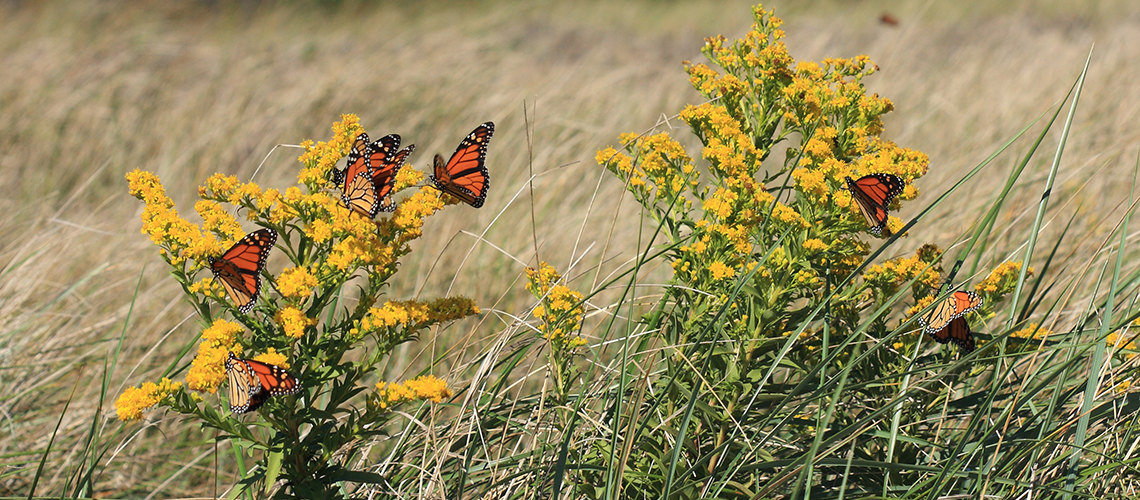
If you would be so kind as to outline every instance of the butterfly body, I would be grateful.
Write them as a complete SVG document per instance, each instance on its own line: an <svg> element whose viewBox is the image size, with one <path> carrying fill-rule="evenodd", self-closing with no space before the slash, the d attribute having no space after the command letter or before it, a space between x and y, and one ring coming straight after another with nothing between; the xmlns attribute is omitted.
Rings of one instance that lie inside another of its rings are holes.
<svg viewBox="0 0 1140 500"><path fill-rule="evenodd" d="M924 332L940 343L952 342L960 347L966 354L974 349L976 344L964 315L979 308L982 304L982 299L973 291L956 291L933 305L927 313L919 317L919 322Z"/></svg>
<svg viewBox="0 0 1140 500"><path fill-rule="evenodd" d="M483 206L489 187L489 175L485 162L488 143L494 132L494 122L485 122L465 137L449 160L445 162L440 154L434 157L434 174L429 178L432 185L441 191L447 193L476 208Z"/></svg>
<svg viewBox="0 0 1140 500"><path fill-rule="evenodd" d="M301 388L298 380L280 367L257 361L237 358L231 351L226 362L226 370L228 385L227 389L231 410L235 415L257 410L270 396L292 395L300 392Z"/></svg>
<svg viewBox="0 0 1140 500"><path fill-rule="evenodd" d="M277 232L269 227L248 234L236 243L219 258L209 258L210 268L216 279L219 280L241 313L248 314L252 309L260 295L261 287L260 274L265 265L269 252L277 240Z"/></svg>
<svg viewBox="0 0 1140 500"><path fill-rule="evenodd" d="M846 177L846 182L852 197L857 203L872 233L876 235L890 236L892 232L887 228L888 216L888 207L895 197L902 193L904 186L903 180L896 175L878 173L868 175L855 180L850 177Z"/></svg>

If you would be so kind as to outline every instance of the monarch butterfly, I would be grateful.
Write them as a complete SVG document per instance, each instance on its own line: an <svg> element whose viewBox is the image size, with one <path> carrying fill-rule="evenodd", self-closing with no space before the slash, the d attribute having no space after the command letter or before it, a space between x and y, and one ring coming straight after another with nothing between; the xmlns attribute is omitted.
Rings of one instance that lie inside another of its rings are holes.
<svg viewBox="0 0 1140 500"><path fill-rule="evenodd" d="M278 235L274 229L265 228L248 234L236 243L219 258L209 257L209 263L213 274L221 283L242 314L250 313L259 296L261 288L260 274L265 265L269 252L275 244Z"/></svg>
<svg viewBox="0 0 1140 500"><path fill-rule="evenodd" d="M369 218L374 217L381 207L377 189L373 182L372 176L371 159L375 156L380 163L398 148L400 140L398 135L392 134L379 139L373 143L368 142L369 138L366 133L361 133L356 138L349 154L346 168L342 171L334 170L334 182L343 187L342 202L349 208Z"/></svg>
<svg viewBox="0 0 1140 500"><path fill-rule="evenodd" d="M965 317L959 317L952 320L947 326L931 335L938 342L944 344L948 342L952 342L958 346L962 352L967 354L973 351L976 345L969 326Z"/></svg>
<svg viewBox="0 0 1140 500"><path fill-rule="evenodd" d="M226 362L226 371L228 383L228 393L231 411L236 414L240 414L256 410L271 396L297 394L301 388L298 380L280 367L257 361L237 358L231 351Z"/></svg>
<svg viewBox="0 0 1140 500"><path fill-rule="evenodd" d="M407 158L416 149L414 144L400 150L393 155L389 153L397 149L401 138L394 134L377 141L369 149L369 153L365 158L371 177L371 183L377 200L383 200L389 197L395 185L397 174ZM386 203L378 203L378 210L385 212L395 211L396 204L388 198ZM395 137L395 144L389 148L380 142L391 137Z"/></svg>
<svg viewBox="0 0 1140 500"><path fill-rule="evenodd" d="M459 199L475 208L481 207L484 203L489 186L489 175L485 163L488 142L494 132L494 123L486 122L479 126L463 139L451 158L445 163L440 155L434 155L434 174L429 178L434 187Z"/></svg>
<svg viewBox="0 0 1140 500"><path fill-rule="evenodd" d="M847 186L852 196L856 201L873 234L891 236L890 231L887 227L888 215L888 206L894 198L903 191L904 183L897 175L879 173L867 175L857 180L846 177Z"/></svg>
<svg viewBox="0 0 1140 500"><path fill-rule="evenodd" d="M972 351L975 344L964 316L982 306L982 299L974 291L957 291L938 302L925 314L919 317L919 322L924 332L940 343L953 342L967 352Z"/></svg>

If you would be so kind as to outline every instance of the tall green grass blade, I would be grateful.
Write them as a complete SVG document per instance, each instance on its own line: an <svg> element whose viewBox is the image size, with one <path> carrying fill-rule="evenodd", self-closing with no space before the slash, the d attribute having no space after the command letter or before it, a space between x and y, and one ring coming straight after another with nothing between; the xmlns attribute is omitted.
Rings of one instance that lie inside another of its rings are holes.
<svg viewBox="0 0 1140 500"><path fill-rule="evenodd" d="M29 488L27 499L32 500L35 496L35 491L43 474L47 459L52 449L60 427L71 403L74 397L75 392L81 378L82 370L77 375L70 394L64 405L59 418L41 458Z"/></svg>
<svg viewBox="0 0 1140 500"><path fill-rule="evenodd" d="M1123 225L1120 229L1120 241L1117 250L1117 257L1109 287L1108 296L1103 307L1104 315L1099 332L1095 340L1095 347L1082 401L1080 416L1074 438L1074 448L1069 458L1066 490L1074 491L1078 466L1088 433L1091 409L1105 368L1104 359L1109 329L1116 306L1115 302L1126 246L1130 217L1135 207L1133 202L1124 215ZM1133 178L1133 191L1131 198L1135 199L1136 172L1140 169L1140 156L1138 156L1136 169ZM1063 498L1069 498L1070 494L1066 493Z"/></svg>
<svg viewBox="0 0 1140 500"><path fill-rule="evenodd" d="M981 239L982 245L976 254L968 274L972 275L976 274L982 256L987 249L988 237L996 221L997 216L1007 197L1026 167L1037 151L1058 118L1063 106L1058 105L1050 119L1022 159L1007 178L1005 185L983 218L984 235ZM1078 82L1074 82L1066 96L1059 103L1065 103L1075 90Z"/></svg>
<svg viewBox="0 0 1140 500"><path fill-rule="evenodd" d="M96 453L96 448L102 436L106 423L102 415L110 385L125 339L125 335L131 320L134 308L138 299L142 281L146 268L145 263L141 269L132 298L117 341L110 357L109 363L105 357L99 399L88 433L77 476L73 496L77 498L90 495L94 488L94 479L98 465L110 448L106 448L101 452Z"/></svg>
<svg viewBox="0 0 1140 500"><path fill-rule="evenodd" d="M1033 314L1037 307L1051 289L1051 285L1038 297L1037 293L1041 284L1044 280L1054 260L1062 242L1063 242L1077 217L1078 209L1070 218L1067 224L1058 237L1049 255L1045 260L1033 283L1033 285L1027 294L1023 305L1018 315L1017 322L1020 323ZM1039 298L1035 303L1034 298Z"/></svg>
<svg viewBox="0 0 1140 500"><path fill-rule="evenodd" d="M1034 223L1029 234L1029 238L1018 281L1010 300L1010 310L1006 328L1012 327L1016 320L1016 308L1019 303L1023 285L1033 254L1040 229L1048 203L1066 142L1071 129L1072 123L1077 107L1092 54L1090 50L1083 69L1077 81L1069 111L1048 176Z"/></svg>

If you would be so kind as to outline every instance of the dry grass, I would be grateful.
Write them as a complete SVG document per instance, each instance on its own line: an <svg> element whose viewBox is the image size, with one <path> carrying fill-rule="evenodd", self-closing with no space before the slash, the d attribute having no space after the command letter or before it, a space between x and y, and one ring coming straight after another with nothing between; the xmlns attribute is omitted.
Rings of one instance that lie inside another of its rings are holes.
<svg viewBox="0 0 1140 500"><path fill-rule="evenodd" d="M405 261L392 296L437 295L451 289L508 312L524 305L519 263L460 231L480 234L506 252L532 265L536 238L541 258L563 269L593 243L580 269L596 265L606 247L603 275L632 257L639 216L628 202L619 210L620 186L597 168L593 154L623 132L644 130L698 98L681 70L680 60L700 59L701 36L739 34L747 29L748 3L609 3L537 6L522 2L452 7L345 4L331 12L293 4L249 9L138 4L48 2L0 8L0 174L3 179L0 302L0 455L44 449L77 377L81 377L39 491L59 494L93 420L115 433L108 402L96 416L104 358L115 349L138 284L140 288L108 394L157 376L198 329L145 236L138 233L140 205L127 195L123 175L136 167L156 172L185 214L201 181L218 170L247 179L275 144L325 138L340 113L356 113L373 135L396 132L419 147L412 163L422 170L433 152L448 153L465 133L485 119L497 122L491 149L492 195L480 211L450 209L430 221L419 249ZM1087 9L1060 2L1021 3L1013 7L897 2L881 9L838 1L775 8L787 21L788 43L796 58L813 60L867 53L883 69L867 83L898 107L887 119L886 137L931 155L932 172L918 184L926 192L939 192L1065 94L1095 42L1093 62L1050 215L1066 220L1078 207L1091 224L1128 194L1140 96L1134 89L1140 70L1140 12L1122 0ZM105 495L151 490L210 447L198 430L160 416L114 458L99 484ZM957 205L966 212L990 202L1016 155L1010 155L972 185ZM297 150L278 148L256 176L261 185L282 187L295 182ZM6 458L0 491L23 493L39 455ZM165 487L159 495L209 494L209 487L181 477L208 477L213 469L206 459ZM964 229L950 220L912 230L910 241L950 244ZM442 334L467 338L475 349L507 320L491 315L471 337L457 326ZM1011 222L1036 202L1039 192L1016 192L1005 209ZM534 164L536 231L531 236L528 164ZM113 449L141 426L134 425L108 441ZM902 20L896 28L877 22L884 10ZM171 465L161 473L148 470L157 456ZM1103 235L1112 228L1089 225L1087 235ZM1049 155L1039 155L1034 172L1044 172ZM523 106L530 108L530 148ZM1010 245L1024 241L1024 234L1009 234Z"/></svg>

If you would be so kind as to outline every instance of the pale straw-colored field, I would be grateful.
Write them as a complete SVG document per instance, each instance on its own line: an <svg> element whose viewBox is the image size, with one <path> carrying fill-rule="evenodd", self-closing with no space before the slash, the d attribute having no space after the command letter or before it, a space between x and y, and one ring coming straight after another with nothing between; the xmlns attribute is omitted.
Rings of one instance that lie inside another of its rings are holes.
<svg viewBox="0 0 1140 500"><path fill-rule="evenodd" d="M99 495L176 497L208 494L213 468L211 436L158 411L148 421L121 426L110 405L124 387L155 379L201 329L147 237L139 232L141 204L128 195L123 174L138 167L159 174L182 213L190 218L198 184L217 171L282 189L296 182L298 149L273 146L325 139L341 113L356 113L373 137L395 132L418 148L410 163L424 171L433 153L448 154L473 126L491 119L498 125L488 156L493 188L484 208L451 207L429 221L415 252L404 261L390 297L470 295L488 312L481 322L463 321L404 351L388 375L395 377L417 362L417 351L461 344L476 352L508 322L529 304L519 276L538 256L574 277L583 290L624 264L638 248L640 216L615 179L602 173L593 156L623 132L642 132L658 123L693 144L679 120L665 120L699 98L682 70L682 60L701 60L702 36L744 34L751 19L748 2L641 2L532 5L528 2L482 2L461 7L435 1L416 7L350 2L333 9L288 3L230 8L207 4L20 2L0 4L0 235L0 457L0 494L23 494L69 399L38 493L58 495L75 472L92 425L105 426L97 465ZM1049 0L999 7L981 1L957 2L774 2L793 56L807 60L868 54L881 68L866 84L897 105L886 121L886 138L930 154L932 171L917 184L927 194L940 193L1067 94L1092 48L1089 72L1048 215L1045 241L1078 212L1076 234L1060 252L1068 266L1082 266L1122 213L1140 144L1140 6L1123 0L1078 5ZM911 232L898 254L925 241L948 246L964 235L980 208L989 206L1009 171L1032 142L1022 139L931 219ZM1022 243L1037 202L1060 126L1035 157L1020 189L1009 198L994 233L1008 230L1009 247L988 248L986 258L1002 259ZM99 399L105 366L117 355L103 402ZM899 20L897 27L879 21L887 12ZM658 268L648 276L669 277Z"/></svg>

